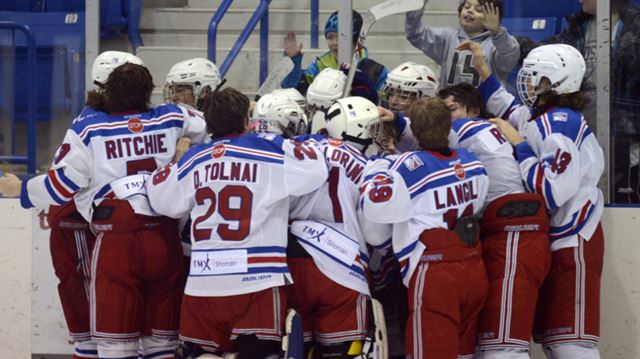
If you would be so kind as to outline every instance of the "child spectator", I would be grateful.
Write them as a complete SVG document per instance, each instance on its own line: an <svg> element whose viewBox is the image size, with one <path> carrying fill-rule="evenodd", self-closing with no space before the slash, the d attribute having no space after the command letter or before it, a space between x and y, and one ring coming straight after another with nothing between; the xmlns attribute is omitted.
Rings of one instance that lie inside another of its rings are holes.
<svg viewBox="0 0 640 359"><path fill-rule="evenodd" d="M422 23L423 9L406 13L405 34L410 43L441 65L440 83L443 88L461 82L468 82L477 87L481 80L472 65L472 56L470 52L460 52L457 48L459 44L468 39L481 44L488 65L500 80L505 80L508 74L517 63L519 56L519 46L516 40L500 23L503 12L503 0L465 0L460 2L458 9L460 28L440 27L427 26Z"/></svg>
<svg viewBox="0 0 640 359"><path fill-rule="evenodd" d="M329 50L325 53L314 60L306 70L303 70L301 66L302 58L302 44L297 44L295 32L289 32L285 38L285 54L290 57L294 63L294 68L291 72L282 82L281 86L284 88L294 87L304 94L316 75L326 68L338 69L340 67L337 56L338 50L338 11L331 14L325 25L325 36ZM384 87L388 72L386 67L369 58L367 48L359 46L359 36L363 22L362 16L358 12L354 10L352 15L353 21L352 29L353 39L353 44L360 55L360 60L358 64L358 71L353 83L363 82L367 82L379 92ZM373 102L377 102L377 99L368 98Z"/></svg>

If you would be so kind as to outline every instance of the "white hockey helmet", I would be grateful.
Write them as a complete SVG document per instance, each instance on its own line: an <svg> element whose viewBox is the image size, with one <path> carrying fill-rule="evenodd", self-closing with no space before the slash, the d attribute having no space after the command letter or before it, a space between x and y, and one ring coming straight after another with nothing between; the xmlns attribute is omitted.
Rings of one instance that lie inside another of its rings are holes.
<svg viewBox="0 0 640 359"><path fill-rule="evenodd" d="M307 133L308 123L307 118L304 112L297 103L287 96L282 95L266 94L259 99L253 112L252 121L256 132L262 132L278 134L288 138L298 135Z"/></svg>
<svg viewBox="0 0 640 359"><path fill-rule="evenodd" d="M112 71L117 67L127 62L144 66L143 61L138 57L128 52L116 51L104 51L97 56L93 63L91 73L93 84L99 88L103 87Z"/></svg>
<svg viewBox="0 0 640 359"><path fill-rule="evenodd" d="M165 102L171 102L171 93L172 95L171 85L183 85L190 86L193 92L194 100L197 101L200 97L202 90L208 86L212 92L218 87L221 82L221 76L216 64L206 58L194 58L179 62L172 66L166 77L164 93Z"/></svg>
<svg viewBox="0 0 640 359"><path fill-rule="evenodd" d="M553 91L558 94L567 94L579 91L586 71L586 66L585 61L581 53L572 46L564 44L552 44L538 47L532 50L523 61L523 65L518 74L517 81L517 85L518 93L521 99L527 106L532 107L536 101L539 95L548 91ZM543 78L547 78L551 85L540 89L540 83Z"/></svg>
<svg viewBox="0 0 640 359"><path fill-rule="evenodd" d="M314 79L308 88L307 93L307 106L326 110L333 105L334 101L342 97L343 90L346 83L347 77L342 71L330 68L324 68Z"/></svg>
<svg viewBox="0 0 640 359"><path fill-rule="evenodd" d="M336 101L334 105L328 110L326 117L327 125L326 129L329 136L338 139L344 140L364 152L366 156L373 156L379 152L378 144L383 140L384 133L383 124L379 117L379 112L377 107L374 103L367 99L362 97L347 97Z"/></svg>
<svg viewBox="0 0 640 359"><path fill-rule="evenodd" d="M388 98L391 93L406 97L415 96L416 99L422 97L427 96L431 97L435 96L439 85L436 74L427 66L411 62L406 62L394 68L388 75L385 84L384 91Z"/></svg>
<svg viewBox="0 0 640 359"><path fill-rule="evenodd" d="M307 91L307 105L306 109L307 115L311 120L311 133L316 133L326 127L325 115L327 110L333 105L336 100L342 97L343 90L346 83L347 77L342 71L330 68L324 68L314 79Z"/></svg>
<svg viewBox="0 0 640 359"><path fill-rule="evenodd" d="M306 107L307 101L305 97L297 90L294 88L288 88L284 89L276 89L271 92L271 94L276 95L283 95L288 97L294 101L299 105L301 109L305 109Z"/></svg>

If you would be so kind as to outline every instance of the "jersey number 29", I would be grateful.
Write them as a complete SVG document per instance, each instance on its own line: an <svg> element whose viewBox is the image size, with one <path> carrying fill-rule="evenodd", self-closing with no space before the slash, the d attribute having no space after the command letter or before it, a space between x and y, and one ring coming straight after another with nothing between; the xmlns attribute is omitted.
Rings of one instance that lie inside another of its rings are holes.
<svg viewBox="0 0 640 359"><path fill-rule="evenodd" d="M213 215L217 211L220 216L226 221L237 221L237 229L232 229L230 224L224 223L218 224L216 230L218 235L222 240L231 241L242 241L249 235L252 210L252 204L253 194L246 186L228 185L219 191L217 195L211 188L207 187L199 188L196 192L195 196L196 204L200 206L208 204L208 207L205 213L193 220L193 236L195 241L198 241L211 239L212 228L207 228L201 225ZM231 206L232 199L236 199L237 206Z"/></svg>

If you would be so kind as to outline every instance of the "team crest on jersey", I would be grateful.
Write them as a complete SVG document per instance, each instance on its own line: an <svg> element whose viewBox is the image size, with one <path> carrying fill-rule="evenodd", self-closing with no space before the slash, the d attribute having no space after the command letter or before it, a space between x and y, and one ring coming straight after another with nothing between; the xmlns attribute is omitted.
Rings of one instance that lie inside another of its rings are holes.
<svg viewBox="0 0 640 359"><path fill-rule="evenodd" d="M142 121L138 118L130 118L128 122L128 126L129 130L133 133L139 133L143 131L143 125Z"/></svg>
<svg viewBox="0 0 640 359"><path fill-rule="evenodd" d="M457 162L454 167L454 172L456 177L460 180L461 180L465 179L466 175L464 168L461 164L460 162Z"/></svg>
<svg viewBox="0 0 640 359"><path fill-rule="evenodd" d="M424 165L424 164L420 158L416 155L413 155L406 159L404 163L407 168L409 171L413 171L419 167Z"/></svg>
<svg viewBox="0 0 640 359"><path fill-rule="evenodd" d="M568 118L568 114L565 112L558 112L553 114L553 120L559 122L566 122Z"/></svg>
<svg viewBox="0 0 640 359"><path fill-rule="evenodd" d="M272 133L262 132L259 133L257 133L257 137L272 141L278 136Z"/></svg>
<svg viewBox="0 0 640 359"><path fill-rule="evenodd" d="M214 146L212 150L211 156L214 158L218 158L222 157L225 153L225 147L223 144L219 144L215 146Z"/></svg>
<svg viewBox="0 0 640 359"><path fill-rule="evenodd" d="M343 141L338 139L329 139L328 141L329 145L337 147L341 146L343 143Z"/></svg>

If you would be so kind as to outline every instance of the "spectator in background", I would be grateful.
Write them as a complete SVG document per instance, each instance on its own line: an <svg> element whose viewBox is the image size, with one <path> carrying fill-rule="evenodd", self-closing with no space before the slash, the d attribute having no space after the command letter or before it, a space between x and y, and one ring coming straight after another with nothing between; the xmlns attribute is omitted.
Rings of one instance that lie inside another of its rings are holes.
<svg viewBox="0 0 640 359"><path fill-rule="evenodd" d="M331 14L325 25L325 36L329 50L314 60L306 70L301 68L302 56L302 44L297 43L295 33L289 32L285 38L284 47L286 56L290 57L294 63L294 68L291 72L282 82L281 87L286 88L295 87L304 95L308 87L314 79L323 69L328 68L338 69L340 65L337 58L338 50L338 11ZM363 22L362 16L357 11L353 10L352 23L353 44L360 55L360 59L353 87L362 86L366 83L376 91L380 91L384 87L388 72L386 67L369 58L367 48L360 46L359 37ZM366 94L368 92L365 88L362 95L377 104L378 99ZM353 97L361 95L352 92Z"/></svg>
<svg viewBox="0 0 640 359"><path fill-rule="evenodd" d="M412 45L441 65L440 84L442 88L462 82L468 82L477 87L481 80L472 65L472 54L466 51L461 52L457 48L459 44L466 40L471 40L481 44L487 63L499 79L504 81L509 73L517 63L519 54L518 41L508 33L506 28L499 26L503 12L503 0L465 0L460 2L458 9L460 28L426 26L421 21L424 13L423 9L406 13L405 31L406 37Z"/></svg>
<svg viewBox="0 0 640 359"><path fill-rule="evenodd" d="M637 66L640 59L640 9L632 4L630 0L611 0L611 34L612 38L611 61L611 145L613 151L614 175L613 198L615 203L640 203L640 121L637 116L640 112L640 70ZM545 44L558 43L568 44L578 49L584 56L587 67L582 88L590 100L583 112L585 119L592 130L597 134L596 97L596 68L597 62L596 20L597 0L580 0L582 7L581 11L567 16L568 27L560 33L536 43L527 38L519 38L522 59L535 47Z"/></svg>

